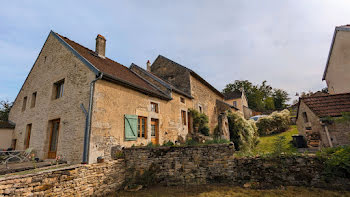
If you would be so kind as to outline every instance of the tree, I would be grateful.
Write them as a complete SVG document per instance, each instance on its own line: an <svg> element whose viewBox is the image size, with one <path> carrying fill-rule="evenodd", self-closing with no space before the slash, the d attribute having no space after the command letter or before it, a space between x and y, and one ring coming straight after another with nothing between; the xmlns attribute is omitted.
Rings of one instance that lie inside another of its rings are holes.
<svg viewBox="0 0 350 197"><path fill-rule="evenodd" d="M2 100L4 101L0 101L0 120L4 121L8 121L8 118L10 110L13 104L14 103L7 101L9 100Z"/></svg>
<svg viewBox="0 0 350 197"><path fill-rule="evenodd" d="M267 81L265 80L259 85L255 85L247 80L237 80L231 84L227 84L225 88L223 89L223 93L227 93L243 89L246 95L248 102L249 108L254 109L252 110L263 112L267 111L276 110L276 109L281 110L287 107L286 102L289 100L287 92L281 89L273 89L273 87L267 84Z"/></svg>
<svg viewBox="0 0 350 197"><path fill-rule="evenodd" d="M291 99L288 97L288 93L285 91L281 89L274 89L273 95L275 108L279 110L285 109L287 105L286 104L287 101Z"/></svg>

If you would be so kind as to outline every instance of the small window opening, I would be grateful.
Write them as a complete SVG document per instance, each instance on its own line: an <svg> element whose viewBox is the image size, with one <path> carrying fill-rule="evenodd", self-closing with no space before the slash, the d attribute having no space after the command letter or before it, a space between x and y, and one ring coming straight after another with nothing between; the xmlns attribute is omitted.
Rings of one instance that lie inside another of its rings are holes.
<svg viewBox="0 0 350 197"><path fill-rule="evenodd" d="M53 98L57 99L63 96L64 90L64 79L59 81L55 83L54 82L55 93L54 91L55 95L54 93L55 97Z"/></svg>
<svg viewBox="0 0 350 197"><path fill-rule="evenodd" d="M31 108L35 107L36 102L37 92L34 92L32 95L31 104Z"/></svg>
<svg viewBox="0 0 350 197"><path fill-rule="evenodd" d="M23 100L22 109L22 111L25 111L26 107L27 100L27 96L25 96Z"/></svg>
<svg viewBox="0 0 350 197"><path fill-rule="evenodd" d="M157 103L151 102L151 111L157 113L159 112L158 105Z"/></svg>

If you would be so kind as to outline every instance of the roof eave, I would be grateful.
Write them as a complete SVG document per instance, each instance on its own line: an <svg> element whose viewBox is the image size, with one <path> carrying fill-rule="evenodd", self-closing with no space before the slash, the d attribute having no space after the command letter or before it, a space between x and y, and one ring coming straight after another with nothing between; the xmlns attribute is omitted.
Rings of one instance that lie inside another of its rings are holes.
<svg viewBox="0 0 350 197"><path fill-rule="evenodd" d="M159 98L165 100L171 100L173 99L164 95L158 94L154 92L152 92L146 89L141 87L134 84L132 84L126 81L121 79L114 76L108 75L110 74L103 73L103 75L102 79L107 80L105 81L110 81L124 86L138 91L144 94Z"/></svg>

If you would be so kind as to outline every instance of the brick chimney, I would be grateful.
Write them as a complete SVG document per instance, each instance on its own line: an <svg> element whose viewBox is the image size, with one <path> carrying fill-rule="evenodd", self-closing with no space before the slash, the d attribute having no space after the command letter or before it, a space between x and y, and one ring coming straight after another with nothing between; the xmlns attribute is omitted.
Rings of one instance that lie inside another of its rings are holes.
<svg viewBox="0 0 350 197"><path fill-rule="evenodd" d="M103 58L105 58L105 53L106 41L105 37L99 34L98 34L96 38L96 49L95 51L98 55L99 56Z"/></svg>
<svg viewBox="0 0 350 197"><path fill-rule="evenodd" d="M147 62L147 71L151 72L151 64L149 60Z"/></svg>

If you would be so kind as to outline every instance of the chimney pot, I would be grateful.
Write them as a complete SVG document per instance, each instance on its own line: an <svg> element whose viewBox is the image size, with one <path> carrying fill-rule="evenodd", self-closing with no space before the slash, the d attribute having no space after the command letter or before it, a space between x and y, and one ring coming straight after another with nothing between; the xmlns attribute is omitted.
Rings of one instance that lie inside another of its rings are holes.
<svg viewBox="0 0 350 197"><path fill-rule="evenodd" d="M99 56L103 58L105 58L105 51L106 45L106 41L105 37L99 34L98 34L96 38L96 47L95 51L98 55Z"/></svg>
<svg viewBox="0 0 350 197"><path fill-rule="evenodd" d="M147 62L147 71L151 72L151 64L149 60Z"/></svg>

